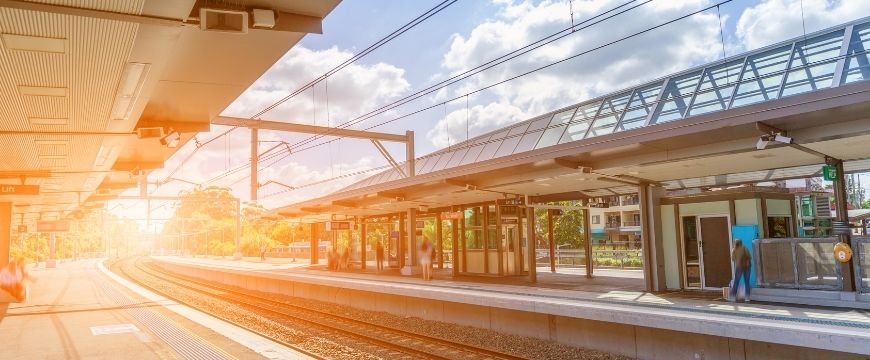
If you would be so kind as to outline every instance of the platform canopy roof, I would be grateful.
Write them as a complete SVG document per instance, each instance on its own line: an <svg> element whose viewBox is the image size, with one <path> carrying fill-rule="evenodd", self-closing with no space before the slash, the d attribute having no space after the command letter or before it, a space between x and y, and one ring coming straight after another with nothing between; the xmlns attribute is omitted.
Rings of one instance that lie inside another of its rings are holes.
<svg viewBox="0 0 870 360"><path fill-rule="evenodd" d="M85 202L96 207L121 191L136 186L137 176L157 168L196 132L209 130L209 121L220 113L308 32L321 33L321 21L340 0L257 0L235 1L197 0L48 0L36 1L0 0L0 143L5 151L0 166L0 185L39 185L42 194L35 196L0 196L0 202L14 202L14 226L22 221L30 226L38 218L50 220L66 217ZM263 25L262 18L254 18L253 9L271 10L274 26ZM159 139L174 133L178 135L178 147L166 147ZM243 20L249 29L240 33Z"/></svg>
<svg viewBox="0 0 870 360"><path fill-rule="evenodd" d="M783 130L798 143L845 161L847 172L870 169L870 121L865 110L870 110L870 60L870 17L684 71L535 117L462 142L416 159L414 178L404 178L394 168L368 177L330 195L273 210L286 216L310 218L329 213L364 215L422 205L437 207L517 195L572 194L577 197L594 197L636 192L638 182L658 183L668 189L710 187L818 176L823 158L778 143L757 151L759 121Z"/></svg>

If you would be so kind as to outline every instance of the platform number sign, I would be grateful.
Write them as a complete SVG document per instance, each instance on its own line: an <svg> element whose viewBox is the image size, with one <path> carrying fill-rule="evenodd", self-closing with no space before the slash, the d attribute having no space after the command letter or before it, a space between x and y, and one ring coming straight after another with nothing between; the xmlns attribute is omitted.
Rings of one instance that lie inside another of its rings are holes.
<svg viewBox="0 0 870 360"><path fill-rule="evenodd" d="M825 165L822 167L823 179L829 181L833 181L838 180L838 176L836 167L829 165Z"/></svg>

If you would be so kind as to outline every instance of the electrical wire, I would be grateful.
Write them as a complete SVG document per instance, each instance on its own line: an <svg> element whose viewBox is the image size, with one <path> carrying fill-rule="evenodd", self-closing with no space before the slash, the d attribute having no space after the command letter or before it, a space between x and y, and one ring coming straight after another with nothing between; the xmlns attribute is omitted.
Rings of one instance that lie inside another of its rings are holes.
<svg viewBox="0 0 870 360"><path fill-rule="evenodd" d="M397 38L408 31L457 2L459 0L445 0L423 13L374 43L370 45L365 49L309 82L250 117L250 119L256 119L275 108L310 88L313 94L313 87L320 82L373 52L387 43ZM239 127L231 127L220 134L204 142L184 158L175 169L171 171L167 177L172 177L197 153L199 149L217 139L227 135Z"/></svg>

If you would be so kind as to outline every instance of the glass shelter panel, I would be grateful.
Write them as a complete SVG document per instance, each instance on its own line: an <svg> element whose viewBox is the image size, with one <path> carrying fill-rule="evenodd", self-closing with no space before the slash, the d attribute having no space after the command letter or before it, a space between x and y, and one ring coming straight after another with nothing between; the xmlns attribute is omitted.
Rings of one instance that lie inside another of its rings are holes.
<svg viewBox="0 0 870 360"><path fill-rule="evenodd" d="M702 72L700 71L670 79L668 84L665 90L659 112L651 123L662 123L683 118L687 111L688 105L698 85Z"/></svg>
<svg viewBox="0 0 870 360"><path fill-rule="evenodd" d="M790 70L787 75L783 90L783 96L797 94L829 87L831 86L835 71L837 58L839 54L843 39L844 29L840 31L817 37L809 40L805 43L797 43L792 57Z"/></svg>
<svg viewBox="0 0 870 360"><path fill-rule="evenodd" d="M751 104L763 101L773 100L777 98L782 81L789 64L789 60L791 56L792 46L788 45L760 54L754 55L748 58L744 70L741 81L737 88L733 102L733 107Z"/></svg>
<svg viewBox="0 0 870 360"><path fill-rule="evenodd" d="M687 116L694 115L723 110L727 109L741 70L743 66L743 59L736 60L709 68L705 71L691 107Z"/></svg>
<svg viewBox="0 0 870 360"><path fill-rule="evenodd" d="M870 79L870 54L867 53L867 49L870 49L870 24L863 24L854 27L848 51L848 56L845 61L844 72L844 82L847 83Z"/></svg>
<svg viewBox="0 0 870 360"><path fill-rule="evenodd" d="M649 113L655 109L657 98L661 89L661 84L636 90L629 103L626 111L622 118L619 128L616 131L628 130L644 126L648 117Z"/></svg>
<svg viewBox="0 0 870 360"><path fill-rule="evenodd" d="M573 119L569 124L566 131L559 142L560 143L565 143L573 141L580 140L584 138L601 104L600 102L587 104L579 107Z"/></svg>
<svg viewBox="0 0 870 360"><path fill-rule="evenodd" d="M606 99L602 104L597 116L592 126L587 135L587 138L589 138L612 133L618 121L621 117L626 108L632 94L633 93L625 93L625 94Z"/></svg>

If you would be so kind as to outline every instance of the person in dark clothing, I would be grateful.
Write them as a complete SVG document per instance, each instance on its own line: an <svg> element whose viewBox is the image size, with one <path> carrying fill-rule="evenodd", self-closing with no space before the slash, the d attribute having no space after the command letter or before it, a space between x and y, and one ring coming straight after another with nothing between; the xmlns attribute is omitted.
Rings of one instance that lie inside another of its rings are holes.
<svg viewBox="0 0 870 360"><path fill-rule="evenodd" d="M377 270L379 274L383 269L385 267L383 266L384 256L384 248L381 242L379 240L376 245L376 254Z"/></svg>
<svg viewBox="0 0 870 360"><path fill-rule="evenodd" d="M748 303L750 300L750 284L749 282L751 266L751 256L746 248L742 245L742 241L739 239L735 239L734 247L732 251L732 260L734 263L734 277L732 283L730 301L736 301L739 284L742 278L744 285L744 301Z"/></svg>

